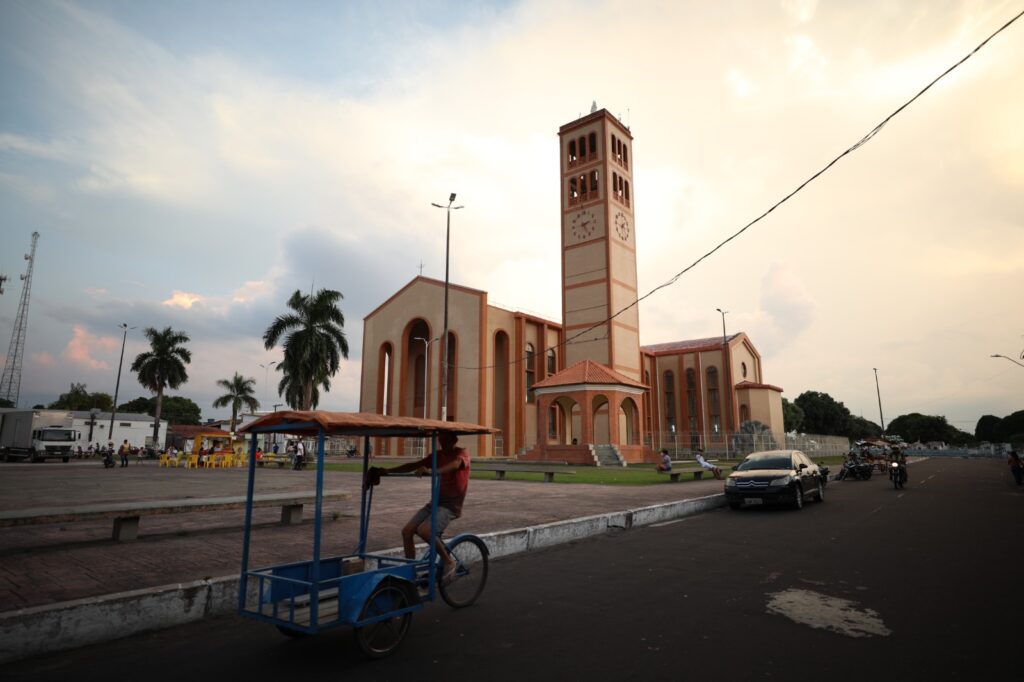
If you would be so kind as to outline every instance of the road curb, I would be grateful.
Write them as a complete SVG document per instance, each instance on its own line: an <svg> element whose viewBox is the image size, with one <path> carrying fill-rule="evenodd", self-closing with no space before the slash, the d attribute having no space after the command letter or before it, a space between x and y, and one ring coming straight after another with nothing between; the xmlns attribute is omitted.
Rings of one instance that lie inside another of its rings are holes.
<svg viewBox="0 0 1024 682"><path fill-rule="evenodd" d="M232 575L129 591L0 613L0 663L115 639L133 634L185 624L205 618L234 613L237 607L239 576ZM703 497L590 516L480 535L486 542L492 559L551 547L618 530L625 530L692 515L725 506L726 502L723 493ZM401 553L399 547L378 554Z"/></svg>

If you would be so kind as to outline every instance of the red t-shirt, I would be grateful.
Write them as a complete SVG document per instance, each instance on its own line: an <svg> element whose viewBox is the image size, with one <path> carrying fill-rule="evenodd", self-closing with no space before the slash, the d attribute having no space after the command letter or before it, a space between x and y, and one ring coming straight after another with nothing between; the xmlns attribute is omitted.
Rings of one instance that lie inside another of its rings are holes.
<svg viewBox="0 0 1024 682"><path fill-rule="evenodd" d="M446 507L455 513L456 517L461 516L463 502L467 493L470 474L470 459L464 448L455 448L454 452L439 451L437 457L438 469L457 459L462 461L461 466L455 470L441 474L438 505Z"/></svg>

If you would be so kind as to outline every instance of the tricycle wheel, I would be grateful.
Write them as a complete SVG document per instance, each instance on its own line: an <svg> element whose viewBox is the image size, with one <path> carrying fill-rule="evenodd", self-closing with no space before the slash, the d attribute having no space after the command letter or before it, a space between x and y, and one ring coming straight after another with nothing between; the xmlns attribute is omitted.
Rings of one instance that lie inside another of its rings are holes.
<svg viewBox="0 0 1024 682"><path fill-rule="evenodd" d="M454 577L446 584L443 574L444 569L442 561L439 588L441 596L448 605L457 608L467 607L476 601L486 584L488 573L488 549L480 538L473 536L465 536L457 539L447 546L448 552L457 564Z"/></svg>
<svg viewBox="0 0 1024 682"><path fill-rule="evenodd" d="M358 646L367 657L374 658L383 658L394 652L403 640L408 630L412 615L410 611L393 617L385 617L378 621L355 629L355 635ZM367 600L360 615L360 620L386 615L409 607L411 603L407 590L395 582L385 581L376 587Z"/></svg>
<svg viewBox="0 0 1024 682"><path fill-rule="evenodd" d="M280 633L290 638L300 639L308 636L308 633L286 627L284 626L278 625L276 626Z"/></svg>

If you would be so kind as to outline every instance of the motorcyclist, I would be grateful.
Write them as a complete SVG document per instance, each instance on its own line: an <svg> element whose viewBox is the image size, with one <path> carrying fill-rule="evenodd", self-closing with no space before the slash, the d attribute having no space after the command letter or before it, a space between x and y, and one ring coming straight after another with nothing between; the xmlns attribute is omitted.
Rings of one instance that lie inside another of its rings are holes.
<svg viewBox="0 0 1024 682"><path fill-rule="evenodd" d="M898 446L893 446L891 454L891 462L898 464L898 474L901 478L901 483L905 483L908 479L907 470L906 456L902 449Z"/></svg>

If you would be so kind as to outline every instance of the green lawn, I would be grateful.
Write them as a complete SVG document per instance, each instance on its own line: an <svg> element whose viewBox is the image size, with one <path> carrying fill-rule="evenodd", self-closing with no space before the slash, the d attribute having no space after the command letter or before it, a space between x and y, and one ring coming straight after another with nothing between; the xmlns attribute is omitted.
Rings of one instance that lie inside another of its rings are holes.
<svg viewBox="0 0 1024 682"><path fill-rule="evenodd" d="M653 464L639 464L621 468L604 468L580 466L559 467L575 471L575 475L555 475L554 483L612 485L675 485L692 481L692 475L685 473L680 482L673 484L667 475L657 473ZM353 461L349 462L325 462L325 470L354 472L358 473L362 471L362 462ZM532 473L507 472L504 481L543 481L543 473ZM816 463L831 467L832 473L836 473L843 460L842 456L813 458ZM723 475L727 475L733 465L737 464L740 460L717 460L716 464L722 469ZM471 479L494 480L496 475L490 471L471 472ZM396 465L383 460L376 460L373 465L389 467Z"/></svg>

